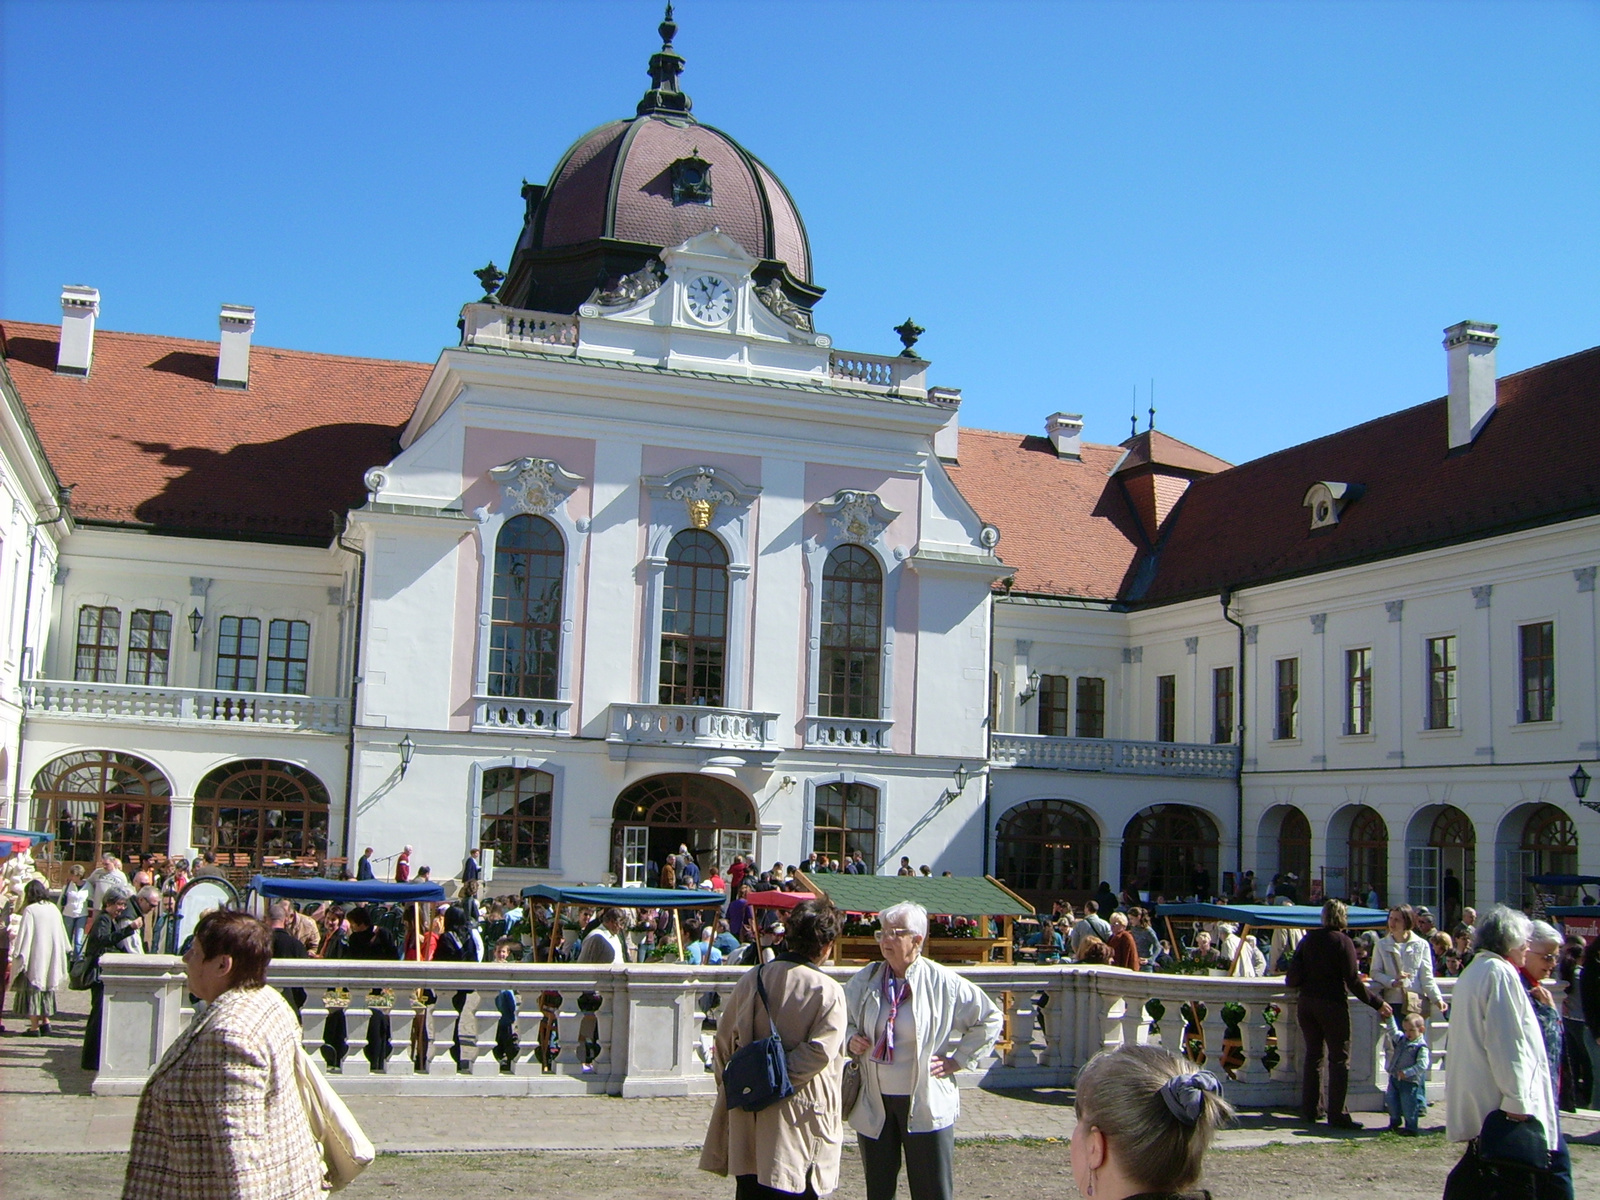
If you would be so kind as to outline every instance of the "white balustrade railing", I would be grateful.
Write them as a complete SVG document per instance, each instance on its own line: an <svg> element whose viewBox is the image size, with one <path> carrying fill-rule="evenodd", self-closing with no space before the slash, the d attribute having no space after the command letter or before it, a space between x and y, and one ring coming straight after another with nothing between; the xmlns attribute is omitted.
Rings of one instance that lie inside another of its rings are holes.
<svg viewBox="0 0 1600 1200"><path fill-rule="evenodd" d="M1060 737L997 732L991 740L991 760L994 767L1027 767L1146 775L1230 778L1238 770L1238 746Z"/></svg>
<svg viewBox="0 0 1600 1200"><path fill-rule="evenodd" d="M889 741L894 722L888 720L860 719L812 716L805 718L805 745L809 748L839 749L873 751L887 751L891 749Z"/></svg>
<svg viewBox="0 0 1600 1200"><path fill-rule="evenodd" d="M504 697L477 697L475 701L473 727L477 732L511 732L542 735L570 734L569 716L572 702L567 700L534 700Z"/></svg>
<svg viewBox="0 0 1600 1200"><path fill-rule="evenodd" d="M689 705L612 704L610 708L611 722L608 740L632 744L675 745L708 748L778 750L772 730L779 714Z"/></svg>
<svg viewBox="0 0 1600 1200"><path fill-rule="evenodd" d="M834 383L892 390L925 390L928 361L919 358L899 356L881 356L837 350L832 350L829 359L829 376Z"/></svg>
<svg viewBox="0 0 1600 1200"><path fill-rule="evenodd" d="M531 349L546 353L574 353L578 342L578 319L574 316L508 308L493 304L475 303L462 308L462 345L509 349Z"/></svg>
<svg viewBox="0 0 1600 1200"><path fill-rule="evenodd" d="M28 681L24 686L24 705L30 715L52 715L83 719L163 725L174 724L230 725L239 727L338 733L349 732L349 704L343 698L124 684L39 680Z"/></svg>
<svg viewBox="0 0 1600 1200"><path fill-rule="evenodd" d="M303 988L302 1041L342 1093L531 1095L591 1092L630 1096L711 1094L709 1039L720 1005L745 968L650 964L406 963L340 959L274 961L268 979L279 988ZM972 965L955 968L993 998L1005 1014L1005 1032L991 1055L957 1079L961 1085L1006 1088L1071 1086L1079 1069L1101 1050L1127 1044L1157 1044L1205 1064L1223 1078L1227 1098L1246 1108L1292 1108L1298 1106L1303 1051L1296 1016L1296 995L1278 978L1252 979L1166 975L1070 965ZM182 960L165 956L107 955L102 964L105 1022L96 1094L135 1094L190 1016ZM1353 1001L1349 1104L1356 1111L1381 1111L1386 1080L1379 1023L1373 1011ZM1435 1016L1429 1035L1435 1064L1428 1091L1440 1096L1448 1061L1447 1022ZM842 984L860 967L827 967ZM1447 999L1453 980L1440 980Z"/></svg>

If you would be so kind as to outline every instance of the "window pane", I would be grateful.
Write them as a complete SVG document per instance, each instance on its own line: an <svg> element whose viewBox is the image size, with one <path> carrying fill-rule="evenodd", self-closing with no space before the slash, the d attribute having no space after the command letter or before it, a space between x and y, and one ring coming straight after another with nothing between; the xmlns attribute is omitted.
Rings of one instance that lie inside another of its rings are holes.
<svg viewBox="0 0 1600 1200"><path fill-rule="evenodd" d="M1429 698L1428 729L1447 729L1457 727L1458 718L1456 644L1454 635L1428 639Z"/></svg>
<svg viewBox="0 0 1600 1200"><path fill-rule="evenodd" d="M659 703L666 704L720 706L724 703L724 670L728 581L726 552L716 537L702 530L684 530L674 537L668 551L668 565L663 576L662 633L659 654Z"/></svg>
<svg viewBox="0 0 1600 1200"><path fill-rule="evenodd" d="M1170 742L1175 741L1176 711L1176 677L1172 675L1157 676L1157 741Z"/></svg>
<svg viewBox="0 0 1600 1200"><path fill-rule="evenodd" d="M877 867L876 849L877 817L879 795L877 789L864 784L830 783L816 788L814 795L813 826L813 851L838 860L848 859L859 851L869 871L875 874Z"/></svg>
<svg viewBox="0 0 1600 1200"><path fill-rule="evenodd" d="M506 522L496 541L491 619L489 676L486 684L489 695L539 699L557 699L565 545L557 528L545 518L524 513Z"/></svg>
<svg viewBox="0 0 1600 1200"><path fill-rule="evenodd" d="M1346 703L1345 732L1350 735L1363 735L1371 732L1372 700L1371 649L1364 648L1345 651L1346 676L1345 681L1345 699Z"/></svg>
<svg viewBox="0 0 1600 1200"><path fill-rule="evenodd" d="M860 546L844 545L831 552L824 571L821 616L821 644L817 710L824 716L875 719L879 718L882 585L877 559Z"/></svg>
<svg viewBox="0 0 1600 1200"><path fill-rule="evenodd" d="M1231 743L1234 735L1234 667L1225 667L1213 669L1213 742L1217 744Z"/></svg>
<svg viewBox="0 0 1600 1200"><path fill-rule="evenodd" d="M495 851L496 862L502 866L546 869L550 866L553 801L553 775L538 770L517 768L501 768L485 772L483 777L479 845Z"/></svg>
<svg viewBox="0 0 1600 1200"><path fill-rule="evenodd" d="M1279 659L1276 664L1276 714L1275 735L1280 741L1299 737L1298 720L1298 704L1299 694L1297 658Z"/></svg>
<svg viewBox="0 0 1600 1200"><path fill-rule="evenodd" d="M79 612L78 633L75 664L75 680L90 682L115 682L116 676L118 646L120 638L120 610L114 607L82 606Z"/></svg>
<svg viewBox="0 0 1600 1200"><path fill-rule="evenodd" d="M1097 677L1078 677L1077 682L1076 733L1078 737L1105 737L1105 680Z"/></svg>
<svg viewBox="0 0 1600 1200"><path fill-rule="evenodd" d="M260 643L260 623L258 619L224 616L219 623L216 681L217 689L244 691L256 691Z"/></svg>
<svg viewBox="0 0 1600 1200"><path fill-rule="evenodd" d="M1070 678L1063 676L1041 676L1038 687L1037 701L1039 706L1038 717L1038 733L1047 736L1070 736Z"/></svg>
<svg viewBox="0 0 1600 1200"><path fill-rule="evenodd" d="M305 694L306 690L309 637L309 623L302 621L274 620L269 623L268 649L265 691L278 693Z"/></svg>
<svg viewBox="0 0 1600 1200"><path fill-rule="evenodd" d="M1523 626L1519 629L1521 649L1523 702L1522 721L1527 722L1538 722L1554 720L1555 685L1554 676L1554 635L1552 621Z"/></svg>
<svg viewBox="0 0 1600 1200"><path fill-rule="evenodd" d="M163 686L167 683L172 621L171 615L165 611L135 610L130 620L126 683Z"/></svg>

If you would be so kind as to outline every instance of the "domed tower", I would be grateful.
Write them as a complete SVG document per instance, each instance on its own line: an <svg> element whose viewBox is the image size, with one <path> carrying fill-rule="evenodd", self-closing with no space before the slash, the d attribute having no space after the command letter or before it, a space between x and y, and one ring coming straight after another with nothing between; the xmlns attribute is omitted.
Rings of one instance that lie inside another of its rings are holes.
<svg viewBox="0 0 1600 1200"><path fill-rule="evenodd" d="M752 274L760 286L776 283L793 303L808 310L824 292L812 282L809 244L803 221L786 188L766 165L726 134L694 119L690 97L678 86L684 62L671 43L677 31L670 3L659 31L664 45L648 62L652 85L638 104L636 116L606 124L582 136L561 158L547 185L524 184L526 219L498 298L511 307L572 314L598 290L604 292L648 265L663 250L718 227L760 262Z"/></svg>

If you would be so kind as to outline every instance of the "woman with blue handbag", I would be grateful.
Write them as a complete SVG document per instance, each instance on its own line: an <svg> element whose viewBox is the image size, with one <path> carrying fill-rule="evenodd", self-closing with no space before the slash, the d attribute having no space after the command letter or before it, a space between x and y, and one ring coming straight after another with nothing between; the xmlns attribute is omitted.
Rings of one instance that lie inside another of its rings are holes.
<svg viewBox="0 0 1600 1200"><path fill-rule="evenodd" d="M819 967L829 958L842 923L839 913L826 902L808 901L797 906L786 919L786 950L769 962L746 972L731 992L719 1016L714 1046L714 1068L719 1090L699 1165L702 1170L736 1177L736 1200L812 1200L837 1188L843 1136L840 1095L846 1020L842 987Z"/></svg>

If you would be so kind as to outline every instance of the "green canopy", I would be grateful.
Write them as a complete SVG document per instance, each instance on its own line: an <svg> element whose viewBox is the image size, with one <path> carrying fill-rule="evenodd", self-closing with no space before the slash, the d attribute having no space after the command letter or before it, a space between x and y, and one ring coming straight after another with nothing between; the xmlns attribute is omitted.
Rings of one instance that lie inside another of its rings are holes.
<svg viewBox="0 0 1600 1200"><path fill-rule="evenodd" d="M1033 916L1035 908L989 877L943 877L855 875L822 873L802 874L799 878L807 890L826 897L838 909L849 912L876 913L902 901L913 901L923 906L930 914L944 916Z"/></svg>

